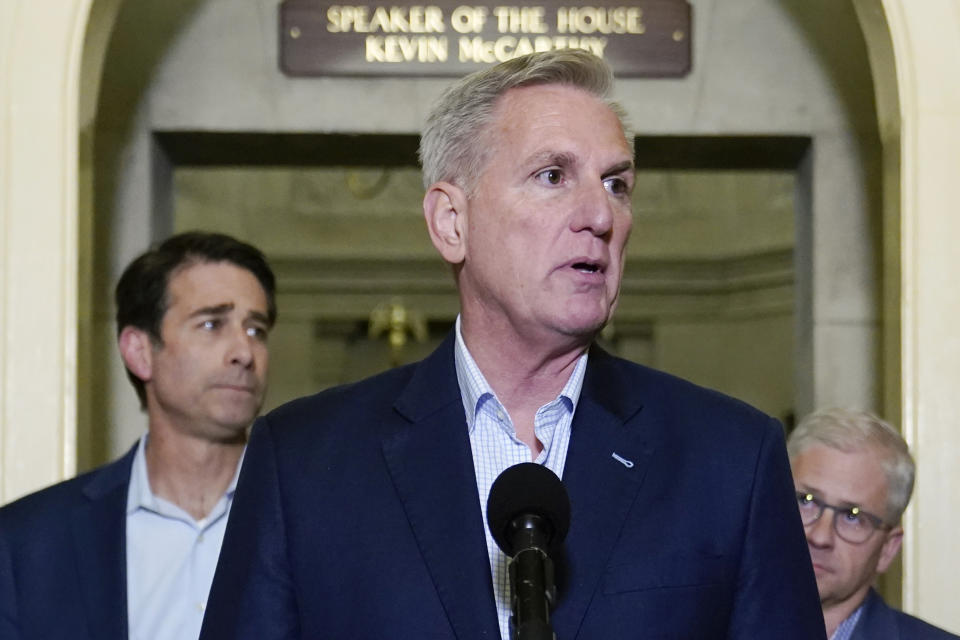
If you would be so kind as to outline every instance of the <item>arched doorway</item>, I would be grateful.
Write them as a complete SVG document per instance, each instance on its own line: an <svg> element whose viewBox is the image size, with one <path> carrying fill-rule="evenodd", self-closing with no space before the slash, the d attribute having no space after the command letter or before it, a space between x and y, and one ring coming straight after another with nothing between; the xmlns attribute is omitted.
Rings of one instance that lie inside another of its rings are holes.
<svg viewBox="0 0 960 640"><path fill-rule="evenodd" d="M6 500L67 476L76 469L76 427L83 410L77 390L85 370L77 368L77 354L88 348L89 309L83 295L90 278L89 215L89 132L104 47L120 0L59 0L54 7L25 0L9 0L0 6L0 65L5 71L0 84L0 182L0 239L3 249L0 259L0 412L0 495ZM922 461L915 499L908 516L908 541L905 551L904 601L906 608L955 630L960 629L960 614L952 604L960 560L945 554L960 523L960 514L946 508L960 482L955 463L960 441L954 422L960 406L955 389L960 387L960 343L953 320L960 312L953 280L960 269L960 259L951 246L960 229L949 205L960 197L960 158L960 79L951 70L960 66L960 15L955 2L911 4L904 0L857 0L855 4L870 48L884 148L888 281L899 296L888 295L886 369L900 372L888 381L889 396L900 400L887 413L900 416L901 426Z"/></svg>

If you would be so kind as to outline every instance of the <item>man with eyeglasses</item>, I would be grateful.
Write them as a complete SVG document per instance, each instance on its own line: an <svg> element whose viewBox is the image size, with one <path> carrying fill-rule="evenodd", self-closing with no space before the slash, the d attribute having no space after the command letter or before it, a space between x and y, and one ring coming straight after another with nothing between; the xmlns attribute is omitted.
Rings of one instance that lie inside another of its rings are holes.
<svg viewBox="0 0 960 640"><path fill-rule="evenodd" d="M799 508L814 569L828 637L832 640L944 640L958 637L889 607L872 587L877 576L888 568L901 547L903 532L900 519L912 492L915 468L906 443L893 427L870 413L841 409L833 409L815 413L802 420L787 441Z"/></svg>

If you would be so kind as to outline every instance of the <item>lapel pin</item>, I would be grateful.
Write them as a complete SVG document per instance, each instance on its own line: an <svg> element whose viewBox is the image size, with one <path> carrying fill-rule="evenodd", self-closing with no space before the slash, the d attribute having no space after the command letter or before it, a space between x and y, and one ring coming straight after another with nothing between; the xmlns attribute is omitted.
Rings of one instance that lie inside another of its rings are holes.
<svg viewBox="0 0 960 640"><path fill-rule="evenodd" d="M633 462L621 456L615 452L612 453L612 458L616 460L622 464L627 468L632 468L635 466Z"/></svg>

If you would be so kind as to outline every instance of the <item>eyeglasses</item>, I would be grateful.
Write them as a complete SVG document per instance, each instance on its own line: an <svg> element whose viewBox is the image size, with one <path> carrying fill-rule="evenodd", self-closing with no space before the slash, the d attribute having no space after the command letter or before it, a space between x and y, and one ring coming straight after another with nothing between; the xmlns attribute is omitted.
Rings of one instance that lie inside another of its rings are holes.
<svg viewBox="0 0 960 640"><path fill-rule="evenodd" d="M796 495L800 514L804 526L808 526L819 520L826 509L831 509L835 512L832 524L837 535L842 539L850 543L857 544L864 542L878 529L889 529L890 527L879 517L863 510L857 506L836 506L827 504L809 492L796 491Z"/></svg>

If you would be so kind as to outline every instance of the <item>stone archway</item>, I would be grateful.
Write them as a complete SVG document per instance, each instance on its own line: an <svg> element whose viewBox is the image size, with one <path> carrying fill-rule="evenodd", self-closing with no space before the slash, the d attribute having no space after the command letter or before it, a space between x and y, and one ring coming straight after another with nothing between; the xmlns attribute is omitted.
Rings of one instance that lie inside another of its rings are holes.
<svg viewBox="0 0 960 640"><path fill-rule="evenodd" d="M0 175L0 336L0 498L2 502L75 473L78 400L78 350L84 343L84 315L90 308L81 295L89 278L88 249L91 182L90 140L103 55L120 0L62 0L52 3L6 0L0 4Z"/></svg>
<svg viewBox="0 0 960 640"><path fill-rule="evenodd" d="M914 498L905 518L906 533L903 554L903 608L955 631L960 630L960 617L953 600L960 560L944 551L951 548L960 519L955 509L946 508L960 483L956 462L960 446L960 435L955 427L960 401L955 391L960 380L960 335L953 320L960 311L960 298L953 284L960 267L952 241L960 235L954 204L960 194L960 153L960 77L943 69L960 61L960 2L918 3L901 1L854 0L868 48L873 74L884 161L885 393L887 415L897 420L919 463Z"/></svg>
<svg viewBox="0 0 960 640"><path fill-rule="evenodd" d="M86 405L78 399L78 382L84 376L77 357L89 349L90 209L90 136L104 51L121 0L2 0L0 8L0 230L0 501L5 501L75 473L77 425ZM960 559L945 553L960 527L960 512L946 508L960 483L955 461L960 448L960 433L953 424L960 411L960 334L954 329L960 306L952 281L960 271L960 258L951 246L960 229L951 205L960 199L960 79L952 70L960 66L960 7L956 0L922 3L905 0L854 0L870 50L885 158L887 329L888 415L897 416L921 463L914 503L907 515L908 542L904 551L904 602L907 609L955 630L960 630L960 612L953 606L952 595L960 585ZM93 363L93 354L79 361Z"/></svg>

